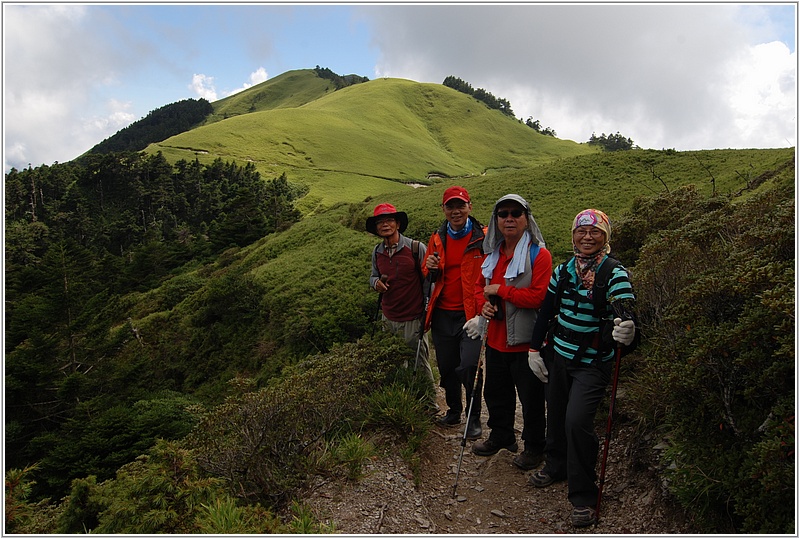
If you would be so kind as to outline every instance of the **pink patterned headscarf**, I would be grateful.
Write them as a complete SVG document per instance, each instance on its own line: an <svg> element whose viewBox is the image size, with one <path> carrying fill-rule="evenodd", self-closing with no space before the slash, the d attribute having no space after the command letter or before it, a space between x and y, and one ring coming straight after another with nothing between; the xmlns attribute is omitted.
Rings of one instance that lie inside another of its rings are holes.
<svg viewBox="0 0 800 539"><path fill-rule="evenodd" d="M576 272L584 287L589 290L587 298L591 299L593 294L593 287L597 268L604 258L611 250L610 243L611 229L610 222L606 214L600 210L592 209L586 209L576 215L572 227L572 231L582 226L591 226L596 227L604 231L605 235L605 245L597 252L590 255L582 255L573 240L573 248L575 255L575 260Z"/></svg>
<svg viewBox="0 0 800 539"><path fill-rule="evenodd" d="M609 219L605 213L596 209L586 209L577 214L573 221L572 230L584 226L591 226L599 228L605 232L605 244L602 251L607 254L611 252L610 242L611 232L611 227Z"/></svg>

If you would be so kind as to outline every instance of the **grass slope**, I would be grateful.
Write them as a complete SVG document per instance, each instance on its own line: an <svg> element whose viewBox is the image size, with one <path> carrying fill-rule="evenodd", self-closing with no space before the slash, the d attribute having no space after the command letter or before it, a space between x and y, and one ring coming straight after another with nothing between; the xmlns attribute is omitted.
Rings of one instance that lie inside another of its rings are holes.
<svg viewBox="0 0 800 539"><path fill-rule="evenodd" d="M296 108L319 98L335 89L331 81L320 78L311 69L289 71L243 91L213 103L214 113L207 119L206 124L214 123L230 117L268 110L284 108Z"/></svg>
<svg viewBox="0 0 800 539"><path fill-rule="evenodd" d="M644 150L597 154L557 160L548 164L498 172L484 177L464 178L456 182L449 182L412 193L386 193L371 198L362 208L364 220L378 202L390 202L409 215L408 236L427 240L434 229L442 222L441 195L448 186L458 183L468 189L473 200L473 215L486 225L496 200L508 193L516 193L524 197L531 205L534 216L557 263L571 253L569 229L574 216L583 209L593 207L605 211L613 221L626 212L637 197L653 195L688 184L696 184L701 193L711 196L737 194L763 174L776 170L793 158L794 148L754 150L715 150L691 152ZM749 192L744 190L741 196L747 196Z"/></svg>
<svg viewBox="0 0 800 539"><path fill-rule="evenodd" d="M408 236L425 242L444 218L439 204L446 184L400 193L385 193L357 203L341 203L304 219L285 231L268 236L243 249L226 253L216 264L200 273L223 275L222 267L239 267L264 288L261 309L269 327L257 328L262 344L246 353L263 362L263 371L270 372L273 360L263 350L297 352L326 349L332 343L358 335L374 314L377 294L368 287L370 252L379 239L364 231L364 223L377 202L390 201L409 214ZM529 201L556 264L568 257L571 220L577 212L589 206L604 210L613 222L622 218L635 199L693 183L701 194L712 196L709 172L715 177L716 196L731 194L742 200L755 191L742 189L759 178L767 178L758 190L768 186L777 178L793 178L794 148L773 150L720 150L684 153L644 150L585 156L524 169L503 171L491 176L467 178L460 182L469 190L474 202L473 214L486 225L495 201L507 192L519 193ZM168 281L132 314L136 323L161 311L161 304L175 306L158 316L168 316L175 322L193 317L196 307L190 302L158 301L158 294L168 294L177 287ZM192 295L200 295L218 279L210 276ZM654 169L665 183L651 177Z"/></svg>
<svg viewBox="0 0 800 539"><path fill-rule="evenodd" d="M253 162L265 178L274 178L285 172L289 181L309 186L308 198L300 204L307 214L341 201L355 202L379 192L403 190L402 184L420 183L433 184L431 177L463 178L546 163L561 158L596 153L595 149L584 145L541 135L518 121L488 108L473 98L444 86L399 79L381 79L351 86L335 92L323 92L318 99L310 99L320 88L314 84L329 82L315 76L313 71L288 72L269 87L259 86L231 97L231 102L215 106L215 111L255 109L255 111L205 125L148 147L149 152L161 151L170 161L198 158L204 163L219 158L240 162ZM275 90L269 97L262 97L270 104L263 104L255 95L266 95ZM386 180L398 183L387 189Z"/></svg>

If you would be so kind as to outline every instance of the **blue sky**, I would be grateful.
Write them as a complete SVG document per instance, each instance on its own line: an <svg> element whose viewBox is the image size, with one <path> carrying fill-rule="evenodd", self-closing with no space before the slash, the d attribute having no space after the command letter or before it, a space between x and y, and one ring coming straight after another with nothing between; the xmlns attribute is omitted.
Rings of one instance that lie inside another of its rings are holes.
<svg viewBox="0 0 800 539"><path fill-rule="evenodd" d="M3 135L4 169L69 161L154 109L182 99L204 97L213 101L287 71L321 66L340 74L357 74L373 79L387 76L437 84L451 74L509 101L517 117L537 119L561 138L584 142L593 134L620 132L642 147L680 150L795 146L797 129L796 4L279 4L79 4L3 3Z"/></svg>

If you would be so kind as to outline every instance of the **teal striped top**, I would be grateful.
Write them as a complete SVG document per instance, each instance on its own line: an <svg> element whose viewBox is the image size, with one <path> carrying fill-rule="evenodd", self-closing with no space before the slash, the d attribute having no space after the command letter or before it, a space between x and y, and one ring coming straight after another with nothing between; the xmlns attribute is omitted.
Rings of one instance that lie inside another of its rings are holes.
<svg viewBox="0 0 800 539"><path fill-rule="evenodd" d="M569 282L565 287L558 310L558 324L573 332L588 334L600 331L600 319L594 313L594 306L592 300L587 297L589 291L582 286L575 269L575 259L571 258L568 262L560 264L553 273L547 291L553 294L557 293L558 281L563 265L567 263L567 270L569 277ZM612 271L606 292L606 296L615 300L630 299L635 299L628 273L620 264ZM569 342L556 335L554 337L555 351L568 359L574 359L580 343ZM581 362L590 363L598 357L600 351L590 346L585 350ZM607 309L602 318L608 320L613 320L613 313L609 302ZM615 356L613 348L599 358L604 362ZM604 264L609 257L605 257L598 268ZM597 282L594 288L598 289Z"/></svg>

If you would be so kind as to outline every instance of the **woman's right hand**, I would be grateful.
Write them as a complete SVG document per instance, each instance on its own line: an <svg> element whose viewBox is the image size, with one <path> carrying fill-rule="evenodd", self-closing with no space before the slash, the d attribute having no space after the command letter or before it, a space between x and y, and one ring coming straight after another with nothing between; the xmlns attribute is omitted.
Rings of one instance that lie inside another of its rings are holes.
<svg viewBox="0 0 800 539"><path fill-rule="evenodd" d="M528 355L528 365L537 378L543 383L548 383L548 371L542 358L539 351L533 350L529 350Z"/></svg>

